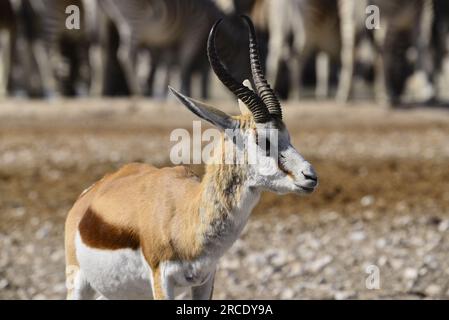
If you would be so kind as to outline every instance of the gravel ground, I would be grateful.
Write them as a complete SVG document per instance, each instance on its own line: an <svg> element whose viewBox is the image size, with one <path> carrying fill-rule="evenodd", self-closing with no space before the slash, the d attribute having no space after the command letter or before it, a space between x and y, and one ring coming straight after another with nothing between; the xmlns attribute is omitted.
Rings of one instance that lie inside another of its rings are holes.
<svg viewBox="0 0 449 320"><path fill-rule="evenodd" d="M341 107L324 102L286 105L286 118L295 144L317 169L321 182L318 192L308 197L264 195L241 237L221 261L216 282L215 298L352 299L374 298L387 299L449 298L449 165L449 113L444 110L415 109L404 111L393 111L368 105ZM42 102L12 100L0 103L0 299L61 299L65 296L64 272L63 223L68 210L80 192L104 174L130 161L144 161L158 166L167 165L170 146L169 133L176 127L191 128L192 117L178 105L126 100L85 100ZM366 282L373 270L379 277L379 288L367 288ZM222 109L231 110L232 106L226 105Z"/></svg>

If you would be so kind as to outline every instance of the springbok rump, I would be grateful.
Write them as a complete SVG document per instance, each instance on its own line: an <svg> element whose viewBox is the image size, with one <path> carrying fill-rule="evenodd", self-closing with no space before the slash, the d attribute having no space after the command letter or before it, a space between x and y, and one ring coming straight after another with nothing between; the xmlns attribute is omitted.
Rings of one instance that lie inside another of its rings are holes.
<svg viewBox="0 0 449 320"><path fill-rule="evenodd" d="M220 60L215 45L215 40L220 20L212 27L207 44L207 52L212 69L221 81L239 100L242 116L231 116L186 96L171 88L172 93L192 112L221 130L221 139L214 155L218 161L206 165L206 172L202 180L183 167L166 168L158 169L146 164L130 164L107 176L82 193L68 214L65 232L66 264L68 299L88 299L97 294L106 299L175 299L174 289L179 287L190 288L193 299L208 299L212 297L215 272L218 260L239 236L263 190L281 193L309 194L314 191L318 183L316 174L310 163L305 160L291 144L288 131L282 119L281 105L268 84L262 71L254 27L250 19L245 16L245 20L249 27L250 51L250 62L256 91L241 84L230 75ZM248 159L250 150L254 150L257 161L252 163L248 161L232 164L222 161L229 151L236 149ZM277 138L273 140L270 129L277 132ZM277 146L276 158L270 151ZM246 141L246 148L235 141Z"/></svg>

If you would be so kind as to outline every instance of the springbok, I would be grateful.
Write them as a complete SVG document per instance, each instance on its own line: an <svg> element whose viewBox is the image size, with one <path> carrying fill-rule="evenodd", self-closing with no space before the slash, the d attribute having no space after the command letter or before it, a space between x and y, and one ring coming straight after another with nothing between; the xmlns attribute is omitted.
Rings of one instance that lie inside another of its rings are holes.
<svg viewBox="0 0 449 320"><path fill-rule="evenodd" d="M380 19L381 28L374 30L374 46L376 50L375 67L376 78L375 89L376 100L395 106L405 103L424 103L430 101L434 95L434 88L430 80L431 69L429 52L430 41L432 37L432 26L434 18L434 0L398 0L394 1L378 0L369 0L368 4L377 6L381 12Z"/></svg>
<svg viewBox="0 0 449 320"><path fill-rule="evenodd" d="M257 93L235 80L224 67L215 48L215 39L220 20L214 24L209 35L207 49L209 60L213 70L224 85L239 98L241 107L245 112L240 116L230 116L212 107L192 99L172 89L173 94L194 114L209 122L222 131L219 151L214 155L222 159L228 150L241 147L227 134L230 130L247 141L247 148L239 150L247 156L250 149L255 150L258 161L253 163L228 164L220 161L206 165L206 171L202 181L184 167L158 169L146 164L130 164L107 176L83 192L70 211L66 220L65 238L68 298L75 299L92 298L96 290L105 299L140 299L144 298L169 299L175 298L174 288L190 288L193 299L208 299L212 297L215 272L218 260L239 236L260 196L262 189L280 193L310 194L318 184L316 174L310 163L306 161L291 144L289 134L282 120L281 106L262 73L254 27L250 19L244 16L250 31L250 62ZM271 157L272 153L268 153L268 143L278 146L277 158ZM271 136L266 133L272 129L279 133L276 140L267 141Z"/></svg>
<svg viewBox="0 0 449 320"><path fill-rule="evenodd" d="M72 96L80 93L79 88L86 82L90 82L89 94L96 96L101 95L103 90L103 53L101 47L105 31L104 17L96 1L80 0L35 0L27 2L31 10L27 19L34 19L34 22L27 21L27 23L34 23L32 50L33 55L36 60L44 94L50 97L57 96L62 94ZM70 28L66 25L72 8L79 8L82 28ZM67 72L62 72L61 66L67 65ZM83 70L88 70L87 74Z"/></svg>
<svg viewBox="0 0 449 320"><path fill-rule="evenodd" d="M364 27L366 0L265 0L268 26L270 35L269 44L269 52L267 60L267 75L273 82L277 80L280 73L280 68L282 61L288 62L290 68L293 90L293 95L300 96L301 75L307 61L310 57L318 53L316 61L317 77L316 95L321 98L327 98L329 91L328 87L330 62L336 61L341 63L337 93L336 97L338 101L345 103L350 99L353 88L352 80L354 65L354 55L356 36Z"/></svg>
<svg viewBox="0 0 449 320"><path fill-rule="evenodd" d="M209 94L209 66L207 62L205 44L210 29L214 22L227 15L211 0L130 0L126 1L118 0L103 0L99 3L117 28L120 40L117 56L132 94L138 96L143 93L137 74L136 56L141 48L149 49L151 63L148 78L148 93L153 94L159 83L164 83L163 96L173 70L178 69L182 92L190 94L195 74L200 76L200 84L202 98L207 98ZM222 55L226 62L231 59L237 62L244 61L246 67L248 58L242 48L242 38L235 35L241 35L242 31L239 24L224 23L219 37L224 39L223 43L232 43L231 50ZM233 74L243 80L250 74L250 70L239 66ZM157 69L163 67L163 77L157 79Z"/></svg>

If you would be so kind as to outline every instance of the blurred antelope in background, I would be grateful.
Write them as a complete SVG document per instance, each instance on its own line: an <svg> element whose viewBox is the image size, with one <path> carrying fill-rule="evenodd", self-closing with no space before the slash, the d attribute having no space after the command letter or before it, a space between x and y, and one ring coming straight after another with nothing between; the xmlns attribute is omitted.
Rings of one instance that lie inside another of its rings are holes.
<svg viewBox="0 0 449 320"><path fill-rule="evenodd" d="M445 0L434 0L434 21L432 30L433 66L433 79L436 89L436 99L440 102L449 103L449 24L449 2Z"/></svg>
<svg viewBox="0 0 449 320"><path fill-rule="evenodd" d="M434 95L434 89L430 80L431 69L430 63L430 44L433 20L433 0L397 0L393 1L381 0L370 0L369 4L376 5L380 10L381 26L378 30L374 30L374 39L378 54L376 65L376 98L380 101L387 101L393 105L397 105L401 102L428 102Z"/></svg>
<svg viewBox="0 0 449 320"><path fill-rule="evenodd" d="M103 55L101 47L101 38L105 31L104 18L98 8L97 1L87 0L29 0L34 18L38 20L37 25L39 29L32 46L34 55L37 62L44 92L47 96L62 95L74 96L84 92L94 96L102 95L103 88ZM69 29L66 24L69 15L66 11L71 6L79 7L80 29ZM88 82L89 86L85 87Z"/></svg>
<svg viewBox="0 0 449 320"><path fill-rule="evenodd" d="M254 91L238 82L227 70L219 58L215 43L219 21L212 28L207 43L208 57L213 70L224 85L239 99L242 115L231 116L171 89L174 95L193 113L221 130L221 139L214 155L214 164L206 165L206 172L202 180L183 167L157 169L147 164L131 164L104 178L82 193L70 211L66 220L65 239L68 293L68 298L77 299L91 298L96 291L104 298L173 299L175 287L191 288L193 299L208 299L212 297L215 272L218 260L239 236L263 190L279 193L291 192L301 194L311 193L317 185L317 177L312 167L291 144L288 131L282 119L281 105L262 74L255 31L251 21L245 16L250 32L250 63L255 87ZM243 153L244 159L248 159L250 150L255 150L258 161L254 164L245 161L240 164L226 164L224 160L234 148ZM271 130L278 132L277 139L268 134ZM235 141L248 141L245 148ZM277 149L276 156L272 154L270 145Z"/></svg>
<svg viewBox="0 0 449 320"><path fill-rule="evenodd" d="M267 11L270 37L269 44L269 52L267 64L267 71L271 81L276 81L282 61L286 61L292 74L291 79L293 92L299 93L304 65L311 56L316 55L317 67L317 84L316 95L320 97L327 97L329 93L329 73L331 61L341 64L337 94L337 99L344 102L348 100L351 92L354 63L354 55L356 34L364 25L363 14L366 7L366 1L344 0L265 0L267 4Z"/></svg>
<svg viewBox="0 0 449 320"><path fill-rule="evenodd" d="M345 102L352 98L376 98L379 102L392 104L449 101L448 23L449 13L447 1L440 0L187 0L4 0L0 12L0 94L4 96L8 86L12 94L34 96L121 95L146 95L166 98L168 82L179 81L182 92L189 94L198 87L202 97L219 96L209 80L210 69L205 52L205 44L208 31L216 19L226 18L217 37L223 61L229 65L229 71L239 82L250 77L247 54L243 50L247 45L244 26L238 17L241 13L249 15L254 22L259 40L262 66L279 96L283 98L296 98L308 95L307 88L313 87L315 97L326 98L334 94L339 102ZM65 9L73 4L80 9L81 29L68 29L65 24L68 14ZM380 27L369 31L366 25L369 4L379 7ZM361 86L360 77L366 82Z"/></svg>
<svg viewBox="0 0 449 320"><path fill-rule="evenodd" d="M138 80L136 63L139 48L146 48L150 51L151 65L148 80L148 92L152 95L157 68L165 67L166 69L163 87L167 87L170 75L176 67L178 67L182 91L190 95L193 76L198 73L201 77L201 94L205 99L208 95L209 79L209 67L205 53L205 43L209 29L216 20L226 15L210 0L132 0L128 1L114 0L100 0L101 5L116 25L120 36L120 45L118 51L118 57L128 82L132 94L141 95L144 91ZM219 37L223 37L224 42L233 43L232 50L227 49L225 60L241 61L238 57L242 43L239 36L232 36L241 33L241 29L234 27L230 23L226 23ZM247 77L249 73L245 69L244 75L237 78ZM237 73L245 68L236 68Z"/></svg>

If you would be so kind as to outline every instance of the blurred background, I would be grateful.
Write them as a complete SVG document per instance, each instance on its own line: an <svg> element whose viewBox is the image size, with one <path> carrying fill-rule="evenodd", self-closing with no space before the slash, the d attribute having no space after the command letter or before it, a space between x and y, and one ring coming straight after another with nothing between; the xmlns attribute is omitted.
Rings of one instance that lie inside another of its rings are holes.
<svg viewBox="0 0 449 320"><path fill-rule="evenodd" d="M305 197L264 194L242 236L221 261L215 291L215 298L350 299L449 298L449 113L449 2L444 0L64 0L0 0L0 299L60 299L65 297L63 229L66 214L82 190L107 173L131 161L145 162L158 166L170 166L170 132L180 127L192 130L192 115L168 96L167 85L172 86L193 97L205 100L229 113L238 113L235 98L228 93L210 70L206 53L207 35L215 21L224 18L217 37L217 50L228 70L240 81L251 78L248 54L248 32L239 15L249 15L255 23L267 78L283 101L286 121L294 144L319 172L320 186L312 196ZM201 175L202 167L193 168Z"/></svg>

